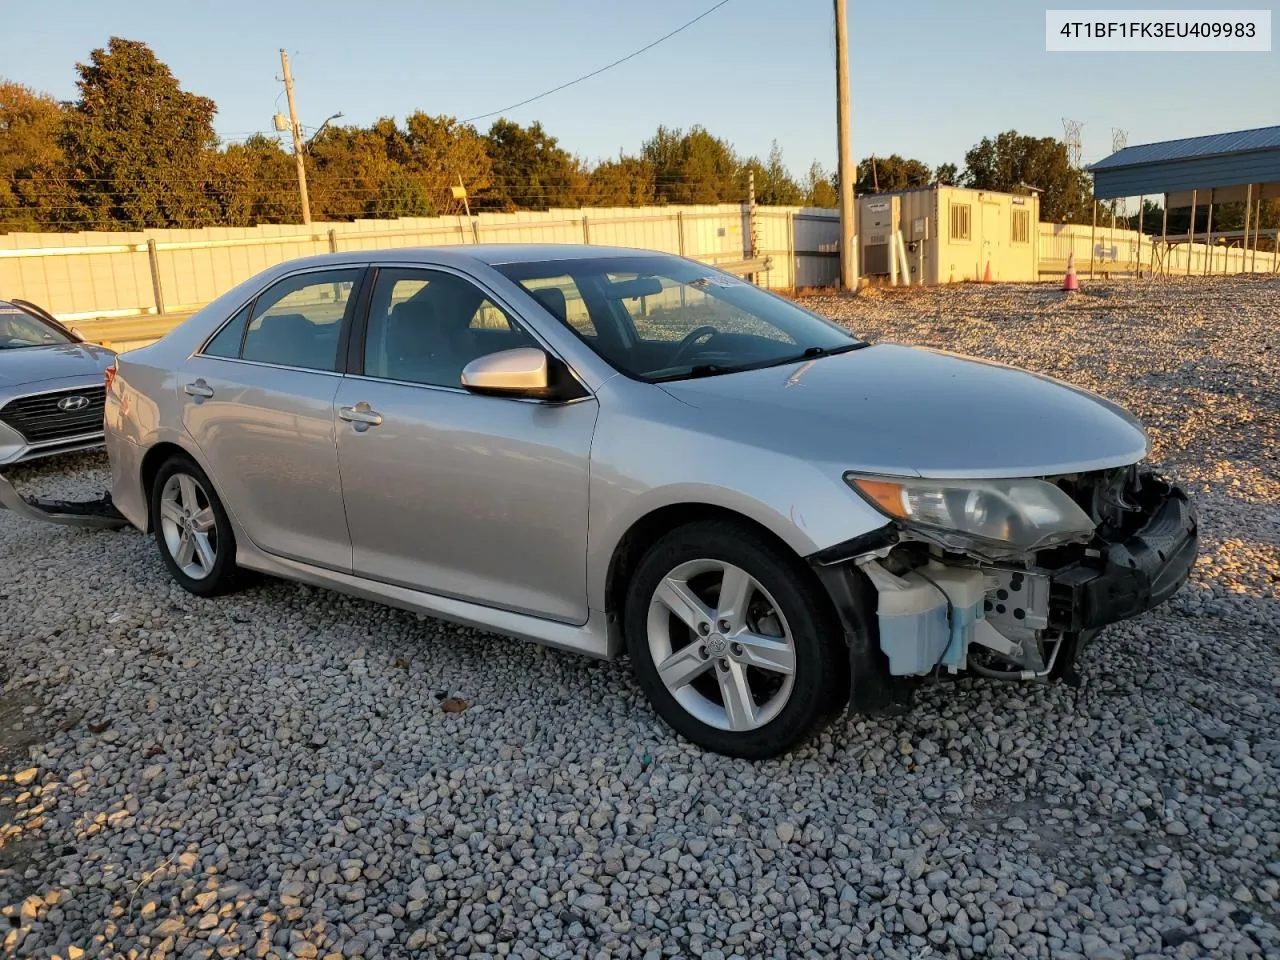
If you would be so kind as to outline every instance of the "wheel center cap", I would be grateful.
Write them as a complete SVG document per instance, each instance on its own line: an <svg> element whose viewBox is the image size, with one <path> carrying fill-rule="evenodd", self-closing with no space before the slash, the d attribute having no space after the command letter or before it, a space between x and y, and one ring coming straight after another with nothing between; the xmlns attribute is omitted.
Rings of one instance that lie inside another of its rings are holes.
<svg viewBox="0 0 1280 960"><path fill-rule="evenodd" d="M706 644L709 655L714 657L718 657L724 654L728 644L726 639L722 634L716 633L712 633L707 637Z"/></svg>

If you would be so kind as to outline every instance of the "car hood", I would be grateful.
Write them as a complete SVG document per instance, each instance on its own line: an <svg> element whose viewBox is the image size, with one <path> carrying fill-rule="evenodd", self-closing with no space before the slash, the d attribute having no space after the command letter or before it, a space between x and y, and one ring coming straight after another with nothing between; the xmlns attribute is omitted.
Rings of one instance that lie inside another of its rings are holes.
<svg viewBox="0 0 1280 960"><path fill-rule="evenodd" d="M43 381L79 377L90 378L99 377L116 355L108 349L94 344L74 343L0 350L0 389Z"/></svg>
<svg viewBox="0 0 1280 960"><path fill-rule="evenodd" d="M1140 423L1124 409L1093 393L1050 378L1001 364L928 349L886 344L806 362L661 384L667 393L700 412L701 426L738 441L856 471L937 478L980 478L1043 476L1087 471L1135 463L1146 456L1149 444Z"/></svg>

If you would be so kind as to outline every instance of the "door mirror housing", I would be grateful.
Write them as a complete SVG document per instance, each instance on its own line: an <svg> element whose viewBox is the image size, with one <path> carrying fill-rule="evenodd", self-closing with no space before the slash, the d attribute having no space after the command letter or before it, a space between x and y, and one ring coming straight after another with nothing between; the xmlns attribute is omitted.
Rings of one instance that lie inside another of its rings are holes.
<svg viewBox="0 0 1280 960"><path fill-rule="evenodd" d="M585 395L583 389L562 362L536 347L520 347L487 354L468 363L461 372L461 385L471 393L559 402L563 402Z"/></svg>

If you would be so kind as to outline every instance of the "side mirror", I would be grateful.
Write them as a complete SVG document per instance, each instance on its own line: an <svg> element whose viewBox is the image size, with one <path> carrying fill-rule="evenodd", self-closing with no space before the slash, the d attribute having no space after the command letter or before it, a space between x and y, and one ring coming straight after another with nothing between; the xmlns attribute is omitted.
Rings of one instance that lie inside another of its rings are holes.
<svg viewBox="0 0 1280 960"><path fill-rule="evenodd" d="M583 395L581 388L559 361L552 358L543 350L532 347L522 347L495 352L478 358L465 366L461 374L461 385L472 393L553 401L565 401Z"/></svg>

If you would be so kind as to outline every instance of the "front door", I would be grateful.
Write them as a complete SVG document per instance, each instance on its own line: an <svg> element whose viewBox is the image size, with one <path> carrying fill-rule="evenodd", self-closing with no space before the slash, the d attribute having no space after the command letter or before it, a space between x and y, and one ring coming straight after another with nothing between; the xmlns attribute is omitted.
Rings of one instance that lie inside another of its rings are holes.
<svg viewBox="0 0 1280 960"><path fill-rule="evenodd" d="M341 382L338 360L340 339L353 308L352 292L363 273L362 267L303 272L280 280L242 310L182 368L177 386L184 399L184 424L211 469L214 484L228 509L236 516L248 537L265 552L345 572L351 570L351 548L345 520L335 441L334 399Z"/></svg>
<svg viewBox="0 0 1280 960"><path fill-rule="evenodd" d="M589 456L597 409L595 398L564 404L474 395L459 387L462 368L473 359L498 350L537 344L530 334L469 279L450 271L383 267L375 280L364 337L362 374L348 376L339 387L337 443L355 573L369 578L487 605L573 623L585 623Z"/></svg>

